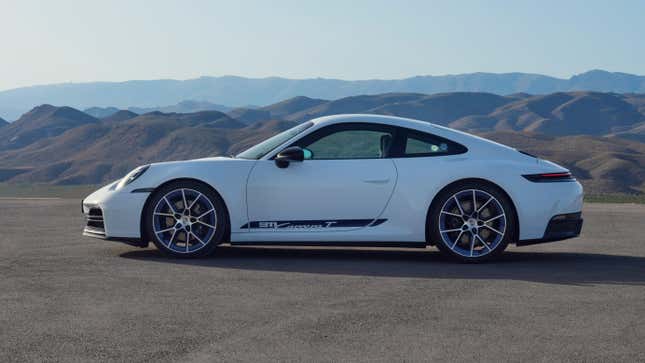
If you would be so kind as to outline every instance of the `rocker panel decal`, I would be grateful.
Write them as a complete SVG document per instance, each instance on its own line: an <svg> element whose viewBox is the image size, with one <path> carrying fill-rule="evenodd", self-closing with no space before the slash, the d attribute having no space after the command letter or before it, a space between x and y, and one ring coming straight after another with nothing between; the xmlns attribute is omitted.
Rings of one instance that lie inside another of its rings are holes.
<svg viewBox="0 0 645 363"><path fill-rule="evenodd" d="M240 227L242 229L266 229L270 230L283 229L297 229L302 230L338 228L367 227L377 226L388 220L386 219L347 219L343 220L306 220L284 221L252 221Z"/></svg>

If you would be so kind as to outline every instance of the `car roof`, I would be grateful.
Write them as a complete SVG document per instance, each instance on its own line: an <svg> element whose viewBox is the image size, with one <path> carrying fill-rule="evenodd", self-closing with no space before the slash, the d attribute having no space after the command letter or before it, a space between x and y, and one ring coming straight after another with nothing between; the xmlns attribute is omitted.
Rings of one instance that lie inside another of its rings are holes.
<svg viewBox="0 0 645 363"><path fill-rule="evenodd" d="M409 128L413 129L429 131L437 127L438 126L429 122L400 117L386 115L364 114L340 114L336 115L325 116L309 120L317 126L323 126L340 123L357 122L362 122L384 124Z"/></svg>
<svg viewBox="0 0 645 363"><path fill-rule="evenodd" d="M370 114L340 114L336 115L325 116L309 120L315 125L314 129L318 129L324 126L341 123L357 122L361 122L383 124L413 129L437 135L465 145L470 149L476 148L482 151L485 149L491 151L506 151L515 149L508 146L474 135L462 131L439 125L430 122L395 116Z"/></svg>

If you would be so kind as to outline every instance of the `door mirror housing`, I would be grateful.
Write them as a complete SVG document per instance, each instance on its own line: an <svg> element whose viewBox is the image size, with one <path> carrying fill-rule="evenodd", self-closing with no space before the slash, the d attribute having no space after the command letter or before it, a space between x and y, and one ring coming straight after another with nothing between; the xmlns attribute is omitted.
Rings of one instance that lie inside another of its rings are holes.
<svg viewBox="0 0 645 363"><path fill-rule="evenodd" d="M284 168L288 167L291 162L302 162L305 158L305 154L304 150L300 147L296 146L286 148L277 154L274 160L277 167Z"/></svg>

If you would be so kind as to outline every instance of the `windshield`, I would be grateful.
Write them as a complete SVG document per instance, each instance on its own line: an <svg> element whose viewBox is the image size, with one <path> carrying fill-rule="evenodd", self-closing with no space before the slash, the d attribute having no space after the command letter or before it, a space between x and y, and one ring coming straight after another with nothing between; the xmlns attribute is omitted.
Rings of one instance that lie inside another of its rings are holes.
<svg viewBox="0 0 645 363"><path fill-rule="evenodd" d="M277 147L305 130L314 124L311 122L307 122L289 129L270 138L244 151L236 156L237 158L250 159L259 159Z"/></svg>

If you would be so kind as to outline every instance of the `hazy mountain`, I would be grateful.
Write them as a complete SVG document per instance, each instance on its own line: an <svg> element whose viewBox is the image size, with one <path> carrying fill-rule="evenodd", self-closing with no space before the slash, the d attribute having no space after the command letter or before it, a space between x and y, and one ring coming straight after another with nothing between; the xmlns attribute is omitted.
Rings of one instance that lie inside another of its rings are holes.
<svg viewBox="0 0 645 363"><path fill-rule="evenodd" d="M290 108L291 112L286 112L284 105L295 104L301 106L303 102L302 96L260 109L268 111L272 119L284 119L298 122L317 117L341 113L367 113L393 115L423 120L464 130L477 132L500 131L517 131L536 132L552 135L572 135L579 134L602 135L618 132L622 135L638 131L630 129L645 120L645 112L637 107L640 101L645 103L645 95L632 95L626 96L609 93L585 92L572 92L533 96L529 95L500 96L488 93L472 93L457 92L451 93L428 95L423 94L397 93L367 96L354 96L332 101L317 100L306 106ZM275 107L279 113L273 112Z"/></svg>
<svg viewBox="0 0 645 363"><path fill-rule="evenodd" d="M256 122L268 120L272 118L271 112L264 110L259 109L243 108L238 108L226 113L231 117L247 124L251 124Z"/></svg>
<svg viewBox="0 0 645 363"><path fill-rule="evenodd" d="M581 90L624 93L645 93L645 76L637 76L630 74L618 72L609 72L601 70L593 70L571 77L568 81L567 90Z"/></svg>
<svg viewBox="0 0 645 363"><path fill-rule="evenodd" d="M155 80L116 82L71 83L18 88L0 92L0 116L12 120L38 104L50 103L82 108L96 106L126 109L135 105L144 109L131 109L138 114L156 110L167 112L193 112L201 110L211 110L228 111L224 108L183 109L181 105L174 109L166 109L156 105L173 105L185 100L202 100L219 104L242 107L249 104L266 105L297 96L306 96L311 98L336 99L357 95L391 93L421 93L428 94L452 92L483 92L505 95L517 93L544 94L555 92L577 90L626 93L645 93L645 76L595 70L565 79L536 74L516 73L478 73L436 76L422 76L393 80L366 80L350 81L334 79L290 79L274 77L256 79L232 76L216 77L204 77L187 80Z"/></svg>
<svg viewBox="0 0 645 363"><path fill-rule="evenodd" d="M9 124L7 121L1 118L0 119L0 127L2 127Z"/></svg>
<svg viewBox="0 0 645 363"><path fill-rule="evenodd" d="M280 124L276 127L259 123L251 127L216 111L186 114L153 112L121 122L99 122L76 127L54 138L44 138L19 150L10 150L0 153L0 171L5 171L6 179L16 182L48 182L62 184L77 184L98 183L116 179L135 166L146 162L199 157L227 154L239 150L241 146L236 147L235 144L247 146L278 132L289 126Z"/></svg>
<svg viewBox="0 0 645 363"><path fill-rule="evenodd" d="M261 110L268 111L272 117L281 118L293 117L293 115L308 109L310 109L323 104L329 103L330 101L319 99L314 99L303 96L298 96L261 108Z"/></svg>
<svg viewBox="0 0 645 363"><path fill-rule="evenodd" d="M84 112L96 118L104 118L112 115L120 111L118 108L114 107L91 107L83 110L83 112Z"/></svg>
<svg viewBox="0 0 645 363"><path fill-rule="evenodd" d="M368 96L354 96L332 101L322 102L313 107L304 109L285 116L286 119L300 121L314 117L344 113L368 113L392 115L414 118L441 124L446 124L466 115L479 114L486 114L493 111L497 108L514 101L510 98L486 93L468 93L458 92L454 93L429 95L422 94L396 93Z"/></svg>
<svg viewBox="0 0 645 363"><path fill-rule="evenodd" d="M21 148L41 139L57 136L68 130L82 125L94 123L99 120L85 113L70 107L57 107L45 104L37 107L26 113L18 120L0 129L0 151L4 150Z"/></svg>
<svg viewBox="0 0 645 363"><path fill-rule="evenodd" d="M643 94L625 94L624 96L624 100L629 103L633 105L640 113L645 114L645 95Z"/></svg>
<svg viewBox="0 0 645 363"><path fill-rule="evenodd" d="M140 114L156 111L167 113L187 113L205 111L215 111L226 112L231 110L231 107L226 106L205 101L184 100L176 104L167 106L147 107L129 107L128 110Z"/></svg>
<svg viewBox="0 0 645 363"><path fill-rule="evenodd" d="M25 114L17 121L0 129L0 181L62 183L99 183L118 178L134 167L148 162L234 154L274 134L309 118L338 113L373 113L411 117L474 132L560 163L570 168L583 183L589 192L645 192L645 142L645 95L589 92L561 92L545 95L514 94L509 96L501 96L489 93L472 93L457 92L430 95L415 93L395 93L349 97L330 101L299 96L260 108L239 108L228 112L208 111L185 113L167 113L156 111L138 115L126 110L121 110L105 118L97 119L73 108L42 105Z"/></svg>
<svg viewBox="0 0 645 363"><path fill-rule="evenodd" d="M176 104L166 106L146 107L128 107L126 110L136 114L143 114L156 111L167 113L188 113L204 111L214 111L227 112L233 109L227 106L217 104L205 101L184 100ZM118 112L120 109L116 107L91 107L85 109L84 112L89 114L94 117L99 118L105 118Z"/></svg>
<svg viewBox="0 0 645 363"><path fill-rule="evenodd" d="M477 131L497 130L502 131L518 131L537 132L550 135L577 135L581 134L596 135L603 135L632 127L638 123L645 120L645 114L640 112L634 105L626 101L624 95L590 92L570 92L568 93L558 93L542 96L531 96L509 103L487 114L475 114L467 116L450 123L449 126L464 130Z"/></svg>
<svg viewBox="0 0 645 363"><path fill-rule="evenodd" d="M138 114L134 113L134 112L126 110L118 110L118 111L111 114L107 116L101 118L101 121L106 122L119 122L128 120L138 116Z"/></svg>

